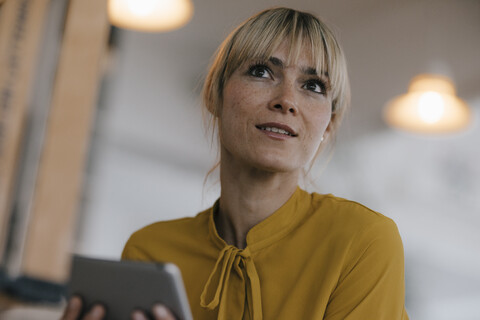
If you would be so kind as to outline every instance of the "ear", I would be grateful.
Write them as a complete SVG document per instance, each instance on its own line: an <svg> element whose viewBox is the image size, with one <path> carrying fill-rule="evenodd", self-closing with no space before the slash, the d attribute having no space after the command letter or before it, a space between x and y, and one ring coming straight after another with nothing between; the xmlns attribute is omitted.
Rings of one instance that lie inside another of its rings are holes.
<svg viewBox="0 0 480 320"><path fill-rule="evenodd" d="M329 135L334 130L336 114L332 112L330 121L325 131L325 134Z"/></svg>
<svg viewBox="0 0 480 320"><path fill-rule="evenodd" d="M223 109L223 102L224 98L223 89L221 92L221 95L216 97L214 103L213 105L212 103L212 110L210 110L210 111L216 119L217 118L221 117Z"/></svg>
<svg viewBox="0 0 480 320"><path fill-rule="evenodd" d="M214 102L212 103L206 108L211 115L215 118L217 118L221 116L222 106L222 101L218 101L220 102Z"/></svg>
<svg viewBox="0 0 480 320"><path fill-rule="evenodd" d="M222 113L223 107L222 109L223 103L221 102L219 102L214 111L213 114L215 118L220 118Z"/></svg>

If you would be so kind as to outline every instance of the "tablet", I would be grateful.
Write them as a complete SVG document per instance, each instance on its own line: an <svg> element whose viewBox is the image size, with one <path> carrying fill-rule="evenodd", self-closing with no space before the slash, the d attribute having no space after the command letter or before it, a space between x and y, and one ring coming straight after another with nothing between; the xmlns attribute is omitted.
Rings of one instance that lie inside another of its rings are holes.
<svg viewBox="0 0 480 320"><path fill-rule="evenodd" d="M178 320L193 320L179 269L173 263L150 263L127 261L113 261L96 259L78 256L73 256L72 270L68 290L69 297L76 294L83 298L84 310L88 310L96 303L102 303L108 311L105 319L129 319L132 311L139 309L144 311L147 315L151 315L150 310L155 303L161 303L168 307Z"/></svg>

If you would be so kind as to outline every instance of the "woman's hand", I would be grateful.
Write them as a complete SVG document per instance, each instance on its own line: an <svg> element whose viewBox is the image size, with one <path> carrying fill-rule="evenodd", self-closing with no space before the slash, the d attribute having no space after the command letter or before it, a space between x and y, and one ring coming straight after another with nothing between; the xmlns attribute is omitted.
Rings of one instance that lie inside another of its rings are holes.
<svg viewBox="0 0 480 320"><path fill-rule="evenodd" d="M61 320L78 320L80 314L82 309L82 303L81 299L77 296L73 296L70 300L65 310ZM151 311L154 318L154 320L175 320L175 318L168 308L160 304L157 304L153 306ZM103 319L106 313L105 308L101 305L98 304L93 306L89 312L81 320L98 320ZM131 315L131 320L148 320L148 318L142 311L136 310Z"/></svg>
<svg viewBox="0 0 480 320"><path fill-rule="evenodd" d="M168 308L162 305L158 304L157 304L153 306L151 311L153 316L154 320L175 320L175 318ZM147 316L142 312L140 311L134 311L131 316L132 320L148 320Z"/></svg>
<svg viewBox="0 0 480 320"><path fill-rule="evenodd" d="M82 310L82 300L77 296L73 296L70 300L65 310L61 320L77 320ZM96 304L90 310L83 318L82 320L98 320L102 319L105 315L105 309L102 305Z"/></svg>

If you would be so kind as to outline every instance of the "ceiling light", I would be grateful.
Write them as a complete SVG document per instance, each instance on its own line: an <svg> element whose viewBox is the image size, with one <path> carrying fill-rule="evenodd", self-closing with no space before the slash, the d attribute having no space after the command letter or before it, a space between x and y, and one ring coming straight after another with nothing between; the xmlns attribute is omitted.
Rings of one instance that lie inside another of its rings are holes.
<svg viewBox="0 0 480 320"><path fill-rule="evenodd" d="M407 93L395 98L388 103L385 109L384 116L387 123L392 126L404 130L421 133L445 133L458 131L467 127L470 122L471 114L467 104L462 100L456 96L455 88L451 80L444 76L428 74L423 74L413 78L411 82Z"/></svg>
<svg viewBox="0 0 480 320"><path fill-rule="evenodd" d="M108 11L110 23L118 27L149 32L168 31L179 28L186 24L191 18L193 14L193 5L191 0L108 0Z"/></svg>

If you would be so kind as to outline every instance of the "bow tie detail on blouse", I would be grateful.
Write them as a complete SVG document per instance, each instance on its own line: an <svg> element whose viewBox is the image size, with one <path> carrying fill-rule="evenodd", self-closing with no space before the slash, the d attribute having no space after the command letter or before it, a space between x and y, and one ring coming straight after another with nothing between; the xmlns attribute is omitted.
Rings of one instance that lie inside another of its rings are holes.
<svg viewBox="0 0 480 320"><path fill-rule="evenodd" d="M213 310L218 307L218 320L224 320L239 319L262 320L262 313L260 283L258 275L248 247L242 250L230 245L222 249L212 272L209 277L201 295L201 306L210 310Z"/></svg>

